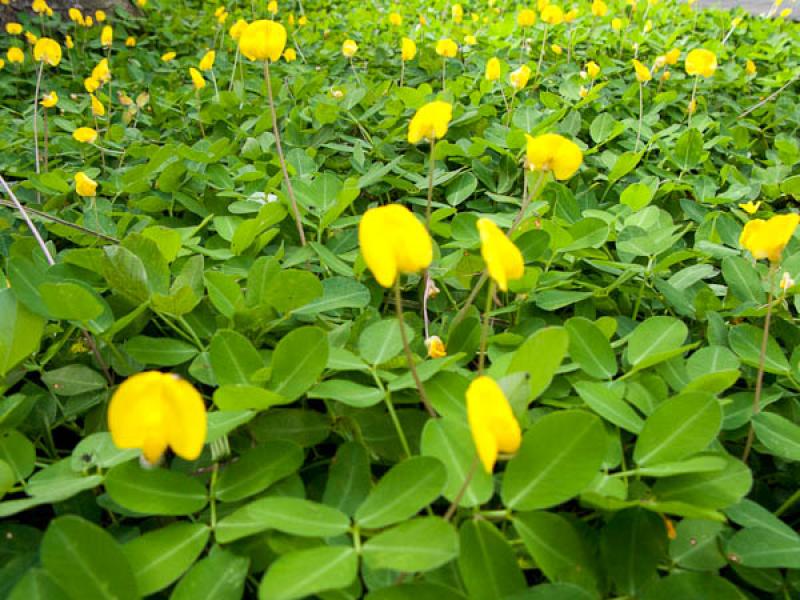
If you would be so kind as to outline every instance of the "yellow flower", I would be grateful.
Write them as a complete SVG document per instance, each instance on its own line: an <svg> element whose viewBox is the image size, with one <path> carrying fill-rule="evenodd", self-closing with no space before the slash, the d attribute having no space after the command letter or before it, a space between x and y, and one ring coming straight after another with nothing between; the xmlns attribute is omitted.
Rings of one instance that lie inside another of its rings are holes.
<svg viewBox="0 0 800 600"><path fill-rule="evenodd" d="M569 23L573 23L579 14L579 11L574 8L564 13L563 18L564 22Z"/></svg>
<svg viewBox="0 0 800 600"><path fill-rule="evenodd" d="M528 169L538 171L552 171L557 180L566 180L573 176L582 164L583 155L581 149L573 142L557 134L548 133L534 137L526 134L527 143L526 148L526 156Z"/></svg>
<svg viewBox="0 0 800 600"><path fill-rule="evenodd" d="M552 52L557 55L561 55L563 51L562 47L560 45L556 44L552 44L551 47Z"/></svg>
<svg viewBox="0 0 800 600"><path fill-rule="evenodd" d="M87 127L81 127L76 129L73 133L73 138L79 142L84 143L94 143L98 136L97 131L91 128Z"/></svg>
<svg viewBox="0 0 800 600"><path fill-rule="evenodd" d="M611 26L614 31L620 31L622 27L623 24L621 19L619 18L613 18L611 21Z"/></svg>
<svg viewBox="0 0 800 600"><path fill-rule="evenodd" d="M132 36L128 36L126 39L125 43L126 47L131 47L131 48L136 46L136 38Z"/></svg>
<svg viewBox="0 0 800 600"><path fill-rule="evenodd" d="M161 60L164 62L169 62L173 60L176 56L176 52L172 51L168 51L161 56Z"/></svg>
<svg viewBox="0 0 800 600"><path fill-rule="evenodd" d="M74 47L74 43L72 38L70 35L66 35L65 38L65 46L69 49L75 48Z"/></svg>
<svg viewBox="0 0 800 600"><path fill-rule="evenodd" d="M589 95L589 90L584 86L580 86L579 91L579 95L581 98L585 98Z"/></svg>
<svg viewBox="0 0 800 600"><path fill-rule="evenodd" d="M96 79L92 77L87 77L84 81L84 86L87 92L94 93L100 86L100 82Z"/></svg>
<svg viewBox="0 0 800 600"><path fill-rule="evenodd" d="M671 77L671 73L669 70L665 70L663 74L661 76L661 80L666 81L668 81Z"/></svg>
<svg viewBox="0 0 800 600"><path fill-rule="evenodd" d="M415 41L409 38L403 37L401 43L401 57L403 61L409 61L414 59L416 55L417 51L417 47Z"/></svg>
<svg viewBox="0 0 800 600"><path fill-rule="evenodd" d="M286 62L292 62L296 60L297 56L297 54L294 48L288 48L283 52L283 57Z"/></svg>
<svg viewBox="0 0 800 600"><path fill-rule="evenodd" d="M401 25L402 23L402 17L399 13L395 12L391 12L389 16L389 21L391 25L396 27Z"/></svg>
<svg viewBox="0 0 800 600"><path fill-rule="evenodd" d="M462 22L464 13L463 8L460 4L454 4L451 9L452 20L453 19L455 23L459 24Z"/></svg>
<svg viewBox="0 0 800 600"><path fill-rule="evenodd" d="M105 83L111 79L111 75L107 58L102 58L92 71L91 77L97 81L101 84Z"/></svg>
<svg viewBox="0 0 800 600"><path fill-rule="evenodd" d="M284 27L280 24L270 20L258 20L248 25L239 38L239 47L242 54L250 60L269 60L273 62L279 60L285 47L287 35Z"/></svg>
<svg viewBox="0 0 800 600"><path fill-rule="evenodd" d="M688 53L685 62L685 69L688 75L711 77L714 73L717 67L717 59L714 53L705 49L694 49Z"/></svg>
<svg viewBox="0 0 800 600"><path fill-rule="evenodd" d="M435 335L427 338L424 342L428 353L428 357L433 359L447 357L446 347L440 337Z"/></svg>
<svg viewBox="0 0 800 600"><path fill-rule="evenodd" d="M29 31L24 32L24 36L27 42L32 45L36 44L37 40L38 39L36 35Z"/></svg>
<svg viewBox="0 0 800 600"><path fill-rule="evenodd" d="M536 14L533 10L529 9L522 9L517 15L517 24L521 27L528 27L534 25L536 21Z"/></svg>
<svg viewBox="0 0 800 600"><path fill-rule="evenodd" d="M697 100L695 99L691 99L688 105L687 109L687 113L691 115L692 115L696 112L697 106Z"/></svg>
<svg viewBox="0 0 800 600"><path fill-rule="evenodd" d="M49 8L45 0L33 0L31 9L38 14L47 13Z"/></svg>
<svg viewBox="0 0 800 600"><path fill-rule="evenodd" d="M214 50L208 50L201 59L199 63L199 69L202 71L212 70L215 62L216 54Z"/></svg>
<svg viewBox="0 0 800 600"><path fill-rule="evenodd" d="M228 13L223 10L216 18L219 25L223 25L226 21L229 15Z"/></svg>
<svg viewBox="0 0 800 600"><path fill-rule="evenodd" d="M207 85L201 73L195 67L190 67L189 71L192 82L196 90L202 89Z"/></svg>
<svg viewBox="0 0 800 600"><path fill-rule="evenodd" d="M520 279L524 274L524 260L519 250L494 222L486 218L481 218L476 222L481 241L481 253L486 264L489 275L501 291L508 291L508 281Z"/></svg>
<svg viewBox="0 0 800 600"><path fill-rule="evenodd" d="M1 58L0 59L0 70L2 70L5 66L5 60Z"/></svg>
<svg viewBox="0 0 800 600"><path fill-rule="evenodd" d="M668 65L676 65L680 57L681 51L677 48L673 48L667 52L664 56L665 62Z"/></svg>
<svg viewBox="0 0 800 600"><path fill-rule="evenodd" d="M553 26L561 24L564 20L564 14L561 8L555 5L547 5L540 13L540 17L543 22L549 25L553 25Z"/></svg>
<svg viewBox="0 0 800 600"><path fill-rule="evenodd" d="M591 79L595 79L599 74L601 70L595 61L590 61L586 66L586 71Z"/></svg>
<svg viewBox="0 0 800 600"><path fill-rule="evenodd" d="M749 201L746 203L739 203L739 207L747 213L747 214L752 215L756 213L760 206L761 202L754 203L753 201Z"/></svg>
<svg viewBox="0 0 800 600"><path fill-rule="evenodd" d="M782 10L779 16L784 19L790 16L792 12L792 8L784 8L786 9Z"/></svg>
<svg viewBox="0 0 800 600"><path fill-rule="evenodd" d="M509 80L512 87L517 91L522 89L526 86L531 74L531 69L527 65L523 65L509 74Z"/></svg>
<svg viewBox="0 0 800 600"><path fill-rule="evenodd" d="M491 81L495 81L500 78L501 72L501 63L497 57L491 57L487 62L485 72L485 76L487 80Z"/></svg>
<svg viewBox="0 0 800 600"><path fill-rule="evenodd" d="M480 376L471 383L466 392L467 413L469 425L479 458L487 473L491 473L500 452L511 454L518 450L521 442L521 429L500 386L489 376Z"/></svg>
<svg viewBox="0 0 800 600"><path fill-rule="evenodd" d="M399 273L414 273L426 269L432 261L432 242L425 227L410 210L399 204L391 204L369 210L362 216L359 226L359 241L361 252L368 267L380 285L386 288L393 286Z"/></svg>
<svg viewBox="0 0 800 600"><path fill-rule="evenodd" d="M464 39L466 45L473 46L477 45L477 38L473 35L466 35Z"/></svg>
<svg viewBox="0 0 800 600"><path fill-rule="evenodd" d="M747 75L751 76L756 74L757 73L757 69L755 64L752 60L748 59L747 60L745 66L745 70Z"/></svg>
<svg viewBox="0 0 800 600"><path fill-rule="evenodd" d="M92 17L90 16L86 16L84 20L83 25L87 28L92 26L94 22Z"/></svg>
<svg viewBox="0 0 800 600"><path fill-rule="evenodd" d="M226 10L225 6L219 6L215 9L214 16L218 17L226 12Z"/></svg>
<svg viewBox="0 0 800 600"><path fill-rule="evenodd" d="M82 14L80 10L74 7L73 7L68 10L68 16L70 20L79 24L82 24L83 18Z"/></svg>
<svg viewBox="0 0 800 600"><path fill-rule="evenodd" d="M591 11L594 17L602 17L606 15L608 10L607 4L602 0L594 0L591 7Z"/></svg>
<svg viewBox="0 0 800 600"><path fill-rule="evenodd" d="M141 8L145 7L147 3L147 0L136 0L136 4Z"/></svg>
<svg viewBox="0 0 800 600"><path fill-rule="evenodd" d="M652 20L648 19L645 23L643 30L644 33L648 33L652 31L653 26L652 24Z"/></svg>
<svg viewBox="0 0 800 600"><path fill-rule="evenodd" d="M45 62L51 66L58 66L62 57L62 53L60 45L54 40L50 38L41 38L36 43L34 50L34 57L37 62Z"/></svg>
<svg viewBox="0 0 800 600"><path fill-rule="evenodd" d="M452 106L449 102L435 101L426 104L419 108L409 123L408 138L409 143L417 144L424 140L429 142L436 139L441 139L446 135L450 121L452 120Z"/></svg>
<svg viewBox="0 0 800 600"><path fill-rule="evenodd" d="M635 71L636 79L641 83L650 81L652 77L650 70L637 59L633 59L632 61Z"/></svg>
<svg viewBox="0 0 800 600"><path fill-rule="evenodd" d="M237 41L240 39L241 35L247 27L248 23L244 19L240 19L230 28L229 32L233 40Z"/></svg>
<svg viewBox="0 0 800 600"><path fill-rule="evenodd" d="M55 91L51 91L50 93L44 94L40 102L41 105L46 108L52 108L56 106L59 99L57 94Z"/></svg>
<svg viewBox="0 0 800 600"><path fill-rule="evenodd" d="M113 28L107 25L102 28L101 34L101 45L106 48L111 46L113 42Z"/></svg>
<svg viewBox="0 0 800 600"><path fill-rule="evenodd" d="M300 26L304 26L308 23L308 19L306 15L303 15L298 18L298 25Z"/></svg>
<svg viewBox="0 0 800 600"><path fill-rule="evenodd" d="M16 47L10 47L7 52L7 58L10 63L23 63L25 57L24 53L20 48Z"/></svg>
<svg viewBox="0 0 800 600"><path fill-rule="evenodd" d="M267 6L267 10L270 14L275 15L277 14L278 10L278 5L276 0L270 0L270 1Z"/></svg>
<svg viewBox="0 0 800 600"><path fill-rule="evenodd" d="M540 13L550 4L550 0L537 0L537 8Z"/></svg>
<svg viewBox="0 0 800 600"><path fill-rule="evenodd" d="M446 38L438 41L435 48L436 53L441 56L449 58L452 58L456 56L458 51L458 47L456 43L450 39Z"/></svg>
<svg viewBox="0 0 800 600"><path fill-rule="evenodd" d="M193 386L175 375L152 371L136 374L125 381L112 396L108 411L108 425L114 444L121 449L141 448L145 460L151 464L156 464L169 446L179 456L187 460L194 460L199 456L205 443L207 432L207 416L203 399Z"/></svg>
<svg viewBox="0 0 800 600"><path fill-rule="evenodd" d="M6 32L11 35L18 35L23 32L23 28L21 24L14 22L8 22L5 27Z"/></svg>
<svg viewBox="0 0 800 600"><path fill-rule="evenodd" d="M766 258L775 263L779 261L783 250L791 238L800 220L800 215L793 213L774 216L766 221L759 219L753 219L746 224L739 239L740 245L749 251L756 260Z"/></svg>
<svg viewBox="0 0 800 600"><path fill-rule="evenodd" d="M95 14L95 18L98 23L106 21L106 13L102 10L96 10Z"/></svg>
<svg viewBox="0 0 800 600"><path fill-rule="evenodd" d="M351 39L347 39L342 45L341 51L344 56L348 58L352 58L356 54L358 50L358 46L356 42Z"/></svg>
<svg viewBox="0 0 800 600"><path fill-rule="evenodd" d="M103 104L98 100L94 93L90 94L91 104L91 111L94 116L105 116L105 109Z"/></svg>
<svg viewBox="0 0 800 600"><path fill-rule="evenodd" d="M75 182L76 191L79 196L86 197L95 197L96 195L97 182L88 177L83 171L76 173L74 178Z"/></svg>

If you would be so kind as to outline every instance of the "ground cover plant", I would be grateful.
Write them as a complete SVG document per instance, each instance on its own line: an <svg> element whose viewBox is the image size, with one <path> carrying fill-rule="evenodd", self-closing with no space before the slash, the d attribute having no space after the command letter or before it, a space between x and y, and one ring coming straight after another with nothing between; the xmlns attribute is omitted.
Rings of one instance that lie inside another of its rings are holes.
<svg viewBox="0 0 800 600"><path fill-rule="evenodd" d="M39 0L29 10L8 14L0 42L0 599L250 598L493 599L787 599L800 597L800 368L798 215L800 34L778 1L767 19L670 2L312 2L137 2L131 11L58 13Z"/></svg>

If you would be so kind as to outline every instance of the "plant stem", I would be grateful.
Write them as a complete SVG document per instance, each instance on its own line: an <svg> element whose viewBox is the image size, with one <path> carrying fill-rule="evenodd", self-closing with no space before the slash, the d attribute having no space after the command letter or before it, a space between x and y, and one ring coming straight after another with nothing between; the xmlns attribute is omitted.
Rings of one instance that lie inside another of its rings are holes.
<svg viewBox="0 0 800 600"><path fill-rule="evenodd" d="M44 61L40 61L35 87L34 104L34 117L33 128L34 138L35 160L35 168L36 174L40 174L40 160L39 147L38 124L38 111L40 88L43 73Z"/></svg>
<svg viewBox="0 0 800 600"><path fill-rule="evenodd" d="M690 109L689 111L687 127L691 126L692 117L696 109L696 92L698 84L699 79L699 75L697 75L693 85L692 94L689 107Z"/></svg>
<svg viewBox="0 0 800 600"><path fill-rule="evenodd" d="M420 399L428 413L433 417L438 416L429 401L422 382L419 377L409 343L404 320L402 305L402 297L400 287L399 276L394 285L396 314L399 323L401 338L408 365L420 397Z"/></svg>
<svg viewBox="0 0 800 600"><path fill-rule="evenodd" d="M764 324L755 389L752 410L754 418L761 410L760 402L762 393L765 362L766 353L769 339L769 331L771 320L774 282L774 275L777 269L777 263L771 261L768 277L768 288L767 311ZM749 427L744 450L742 457L742 461L747 463L754 439L754 428L751 420Z"/></svg>
<svg viewBox="0 0 800 600"><path fill-rule="evenodd" d="M264 60L264 76L266 81L273 128L273 132L275 137L276 147L286 187L301 243L302 247L306 245L306 240L298 207L287 169L285 158L283 153L277 119L277 115L275 107L269 69L269 60Z"/></svg>
<svg viewBox="0 0 800 600"><path fill-rule="evenodd" d="M638 152L639 145L641 137L641 132L643 120L643 84L640 80L639 85L639 116L636 142L634 151Z"/></svg>
<svg viewBox="0 0 800 600"><path fill-rule="evenodd" d="M496 286L494 281L490 281L489 287L487 291L487 296L483 318L483 321L480 340L478 364L478 374L482 376L485 362L486 349L488 338L489 324L490 318L489 314L492 307L492 301Z"/></svg>
<svg viewBox="0 0 800 600"><path fill-rule="evenodd" d="M434 154L435 150L436 138L432 137L430 145L429 167L428 180L427 200L426 209L426 228L429 228L432 206L433 180L434 178L435 162Z"/></svg>
<svg viewBox="0 0 800 600"><path fill-rule="evenodd" d="M793 495L788 498L778 509L774 512L775 516L779 517L783 514L797 502L800 498L800 488L797 489Z"/></svg>
<svg viewBox="0 0 800 600"><path fill-rule="evenodd" d="M520 224L528 207L533 200L537 197L540 192L546 177L546 171L539 171L539 174L529 194L523 196L522 203L519 211L507 233L510 238Z"/></svg>
<svg viewBox="0 0 800 600"><path fill-rule="evenodd" d="M458 506L470 484L474 476L479 464L478 456L475 455L463 482L443 517L445 521L449 521L455 513Z"/></svg>
<svg viewBox="0 0 800 600"><path fill-rule="evenodd" d="M534 78L534 85L537 85L545 52L548 30L548 26L549 25L545 24L544 32L539 57L537 64L536 72Z"/></svg>

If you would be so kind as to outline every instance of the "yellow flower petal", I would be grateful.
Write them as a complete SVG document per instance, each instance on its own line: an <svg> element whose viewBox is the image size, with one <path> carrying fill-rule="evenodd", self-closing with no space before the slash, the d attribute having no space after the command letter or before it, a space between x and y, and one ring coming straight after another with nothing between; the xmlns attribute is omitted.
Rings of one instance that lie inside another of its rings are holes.
<svg viewBox="0 0 800 600"><path fill-rule="evenodd" d="M486 472L491 473L497 458L498 452L513 453L518 450L521 440L521 433L519 425L501 388L494 380L487 376L480 376L471 383L466 392L467 410L468 420L477 452Z"/></svg>
<svg viewBox="0 0 800 600"><path fill-rule="evenodd" d="M449 124L452 118L452 104L441 101L434 101L423 106L416 112L409 125L408 136L409 143L416 144L424 140L429 141L443 138L447 132Z"/></svg>
<svg viewBox="0 0 800 600"><path fill-rule="evenodd" d="M508 287L508 281L520 279L524 274L524 261L520 251L495 223L486 218L482 218L477 221L477 226L481 241L481 252L487 267L488 272L501 291L506 291Z"/></svg>
<svg viewBox="0 0 800 600"><path fill-rule="evenodd" d="M258 20L246 26L239 39L239 47L242 54L250 60L269 60L274 62L280 59L286 43L287 35L285 28L279 23L269 20Z"/></svg>
<svg viewBox="0 0 800 600"><path fill-rule="evenodd" d="M526 154L528 165L531 170L552 171L557 180L566 180L573 176L581 166L583 157L581 149L573 142L557 134L545 134L534 137L526 134L527 143Z"/></svg>

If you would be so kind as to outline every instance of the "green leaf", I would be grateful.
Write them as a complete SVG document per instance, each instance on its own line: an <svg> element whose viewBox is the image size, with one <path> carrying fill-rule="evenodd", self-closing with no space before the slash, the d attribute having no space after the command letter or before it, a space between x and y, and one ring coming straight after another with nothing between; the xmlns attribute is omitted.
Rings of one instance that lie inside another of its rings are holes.
<svg viewBox="0 0 800 600"><path fill-rule="evenodd" d="M335 400L344 404L357 408L366 408L380 403L384 399L384 394L381 390L377 388L359 384L348 380L340 379L331 379L320 383L311 389L307 395L311 398L318 398L331 400Z"/></svg>
<svg viewBox="0 0 800 600"><path fill-rule="evenodd" d="M777 568L800 569L800 535L795 534L793 538L777 534L771 530L760 527L753 527L738 531L729 541L726 546L726 555L735 563L750 567L761 568Z"/></svg>
<svg viewBox="0 0 800 600"><path fill-rule="evenodd" d="M587 405L596 413L611 423L632 433L639 434L645 422L639 415L623 398L624 388L620 386L611 386L597 382L582 381L574 384L575 389Z"/></svg>
<svg viewBox="0 0 800 600"><path fill-rule="evenodd" d="M222 411L252 410L263 411L271 407L291 403L288 399L272 391L252 385L240 384L228 384L220 387L214 392L213 399L215 405Z"/></svg>
<svg viewBox="0 0 800 600"><path fill-rule="evenodd" d="M22 434L14 430L0 432L0 460L3 460L9 467L14 477L15 482L25 479L33 472L36 459L36 450L33 444Z"/></svg>
<svg viewBox="0 0 800 600"><path fill-rule="evenodd" d="M649 318L637 326L628 341L627 358L632 365L642 369L672 357L672 352L680 347L686 339L688 332L686 325L681 321L673 317L661 316Z"/></svg>
<svg viewBox="0 0 800 600"><path fill-rule="evenodd" d="M477 188L478 182L477 178L470 172L463 172L451 181L446 188L445 192L447 201L452 206L457 206L465 201L474 193Z"/></svg>
<svg viewBox="0 0 800 600"><path fill-rule="evenodd" d="M653 493L659 501L669 502L676 501L712 509L728 507L738 502L750 491L753 481L752 474L746 464L728 455L724 469L712 471L691 473L660 479L653 488Z"/></svg>
<svg viewBox="0 0 800 600"><path fill-rule="evenodd" d="M675 573L657 581L647 588L641 596L642 600L704 600L711 598L715 600L747 600L749 596L740 591L735 585L719 576L709 573L697 573L686 572L682 573Z"/></svg>
<svg viewBox="0 0 800 600"><path fill-rule="evenodd" d="M636 152L625 152L618 157L608 175L609 184L616 182L635 168L639 163L644 153Z"/></svg>
<svg viewBox="0 0 800 600"><path fill-rule="evenodd" d="M4 460L0 459L0 498L2 498L13 486L16 480L16 476L8 463Z"/></svg>
<svg viewBox="0 0 800 600"><path fill-rule="evenodd" d="M458 568L470 600L496 600L524 590L527 586L515 556L505 537L492 524L484 520L467 520L462 525L459 532L460 544L460 553L458 559Z"/></svg>
<svg viewBox="0 0 800 600"><path fill-rule="evenodd" d="M507 369L506 374L521 372L528 372L529 378L531 400L542 394L550 384L567 351L569 340L567 330L561 327L547 327L537 331L526 340L515 352Z"/></svg>
<svg viewBox="0 0 800 600"><path fill-rule="evenodd" d="M677 461L703 450L715 439L720 429L722 420L722 411L718 400L711 394L699 392L689 392L667 400L660 404L647 420L636 443L633 457L637 464L643 466L663 462Z"/></svg>
<svg viewBox="0 0 800 600"><path fill-rule="evenodd" d="M601 533L600 547L606 574L614 583L618 592L633 597L638 597L646 586L657 579L657 566L666 558L667 540L666 530L661 517L651 512L638 508L618 511L606 525Z"/></svg>
<svg viewBox="0 0 800 600"><path fill-rule="evenodd" d="M4 376L25 359L38 350L44 329L45 320L31 312L27 308L17 301L11 289L0 289L0 343L0 377Z"/></svg>
<svg viewBox="0 0 800 600"><path fill-rule="evenodd" d="M314 300L305 305L294 310L293 315L298 316L313 316L321 313L339 310L346 308L364 308L369 304L370 298L369 289L361 283L346 277L332 277L322 281L323 292L321 297Z"/></svg>
<svg viewBox="0 0 800 600"><path fill-rule="evenodd" d="M691 519L685 519L676 525L676 537L670 541L669 550L670 558L682 568L703 571L715 571L725 566L727 562L720 549L720 534L723 530L724 524L711 521Z"/></svg>
<svg viewBox="0 0 800 600"><path fill-rule="evenodd" d="M143 596L147 596L163 589L178 579L193 564L205 547L211 531L205 524L179 522L154 530L134 539L123 546L122 550L133 571L139 593Z"/></svg>
<svg viewBox="0 0 800 600"><path fill-rule="evenodd" d="M371 485L371 476L367 452L363 445L353 441L345 442L339 446L331 463L323 496L322 502L352 516L369 493Z"/></svg>
<svg viewBox="0 0 800 600"><path fill-rule="evenodd" d="M55 395L69 397L106 388L107 382L101 374L84 365L78 364L73 364L43 373L42 378Z"/></svg>
<svg viewBox="0 0 800 600"><path fill-rule="evenodd" d="M415 583L404 583L397 585L393 585L373 590L365 597L365 600L406 600L410 598L417 600L467 600L465 596L458 591L446 585L431 583L413 582Z"/></svg>
<svg viewBox="0 0 800 600"><path fill-rule="evenodd" d="M343 534L349 529L350 521L345 514L335 508L303 499L287 497L266 497L254 501L237 510L219 522L215 531L216 542L224 544L271 529L302 537L317 537L326 538Z"/></svg>
<svg viewBox="0 0 800 600"><path fill-rule="evenodd" d="M122 507L141 514L171 516L188 515L202 510L207 502L206 488L198 480L182 473L159 468L151 469L143 469L135 460L113 468L106 474L105 484L106 490L111 498Z"/></svg>
<svg viewBox="0 0 800 600"><path fill-rule="evenodd" d="M120 547L110 534L99 527L77 516L67 515L51 521L43 538L40 549L42 564L49 574L71 598L85 600L136 600L139 596L134 575L128 562Z"/></svg>
<svg viewBox="0 0 800 600"><path fill-rule="evenodd" d="M137 361L145 365L165 366L175 366L190 361L198 354L198 350L193 345L181 340L163 337L157 338L139 335L128 340L124 345L125 351Z"/></svg>
<svg viewBox="0 0 800 600"><path fill-rule="evenodd" d="M684 171L692 169L698 166L704 155L703 148L703 138L702 133L698 130L693 128L689 128L679 137L675 145L673 157L673 161L680 170Z"/></svg>
<svg viewBox="0 0 800 600"><path fill-rule="evenodd" d="M634 211L640 210L650 204L654 195L655 190L645 183L641 182L636 182L626 187L621 194L620 199L620 203L630 207Z"/></svg>
<svg viewBox="0 0 800 600"><path fill-rule="evenodd" d="M549 414L541 418L530 427L523 437L519 451L509 462L503 479L502 497L506 506L515 510L530 510L554 506L566 501L584 490L598 473L606 453L607 437L601 421L595 416L583 411L567 410Z"/></svg>
<svg viewBox="0 0 800 600"><path fill-rule="evenodd" d="M395 319L386 319L372 324L363 331L358 341L359 355L370 364L377 365L385 363L396 356L402 351L403 347L399 322ZM413 338L413 330L406 325L406 329L408 333L409 343Z"/></svg>
<svg viewBox="0 0 800 600"><path fill-rule="evenodd" d="M440 517L433 516L412 519L389 529L369 539L363 547L363 558L367 566L372 569L390 569L403 572L422 572L434 569L448 562L458 556L459 538L453 526Z"/></svg>
<svg viewBox="0 0 800 600"><path fill-rule="evenodd" d="M221 329L214 334L209 347L209 355L214 374L219 385L234 384L249 384L251 375L264 366L264 361L258 352L249 340L241 334L233 330Z"/></svg>
<svg viewBox="0 0 800 600"><path fill-rule="evenodd" d="M57 582L46 570L37 568L32 568L21 578L7 597L7 600L70 600L70 598Z"/></svg>
<svg viewBox="0 0 800 600"><path fill-rule="evenodd" d="M291 442L279 440L266 442L243 453L237 461L231 464L221 472L216 489L216 497L224 502L231 502L240 500L260 492L267 488L274 483L297 471L302 464L304 457L302 449L297 445Z"/></svg>
<svg viewBox="0 0 800 600"><path fill-rule="evenodd" d="M127 248L120 246L107 246L103 249L106 259L103 269L103 274L110 287L117 293L127 298L135 304L147 303L150 296L150 291L147 272L141 259Z"/></svg>
<svg viewBox="0 0 800 600"><path fill-rule="evenodd" d="M731 348L746 365L758 368L760 360L761 346L763 335L763 329L747 324L741 324L729 329L728 340ZM788 375L790 371L790 366L780 346L773 337L769 335L764 363L765 372L783 375Z"/></svg>
<svg viewBox="0 0 800 600"><path fill-rule="evenodd" d="M243 595L245 582L250 562L249 558L240 556L226 550L215 548L209 556L197 562L180 581L170 596L170 600L198 600L202 598L217 600L241 600Z"/></svg>
<svg viewBox="0 0 800 600"><path fill-rule="evenodd" d="M84 284L67 281L60 282L44 282L38 287L42 300L47 308L48 312L52 318L87 322L99 317L104 311L104 303L97 293Z"/></svg>
<svg viewBox="0 0 800 600"><path fill-rule="evenodd" d="M761 278L755 268L750 261L738 256L727 256L722 260L721 267L723 277L728 285L731 292L738 300L745 302L750 302L758 305L765 303L765 295L763 290Z"/></svg>
<svg viewBox="0 0 800 600"><path fill-rule="evenodd" d="M564 324L569 336L569 353L571 357L581 368L585 372L593 377L604 379L608 379L614 376L617 371L616 357L607 338L597 326L589 320L581 317L573 317Z"/></svg>
<svg viewBox="0 0 800 600"><path fill-rule="evenodd" d="M263 300L281 313L288 313L295 309L306 305L323 295L323 286L314 274L308 271L292 269L280 270L274 277L270 279L264 292Z"/></svg>
<svg viewBox="0 0 800 600"><path fill-rule="evenodd" d="M800 461L800 426L778 414L769 412L761 412L753 416L752 422L758 441L766 447L770 454L792 461Z"/></svg>
<svg viewBox="0 0 800 600"><path fill-rule="evenodd" d="M271 389L290 401L294 401L306 392L318 379L324 370L328 359L328 344L327 337L321 329L316 327L302 327L292 331L280 340L273 353L272 362Z"/></svg>
<svg viewBox="0 0 800 600"><path fill-rule="evenodd" d="M360 527L372 529L383 527L407 519L432 502L440 495L445 485L446 475L443 465L436 458L419 456L409 458L397 464L386 473L372 490L356 512L355 519Z"/></svg>
<svg viewBox="0 0 800 600"><path fill-rule="evenodd" d="M286 553L271 564L259 586L259 600L290 600L307 597L325 591L347 587L355 580L358 568L358 556L352 548L343 546L324 546Z"/></svg>

